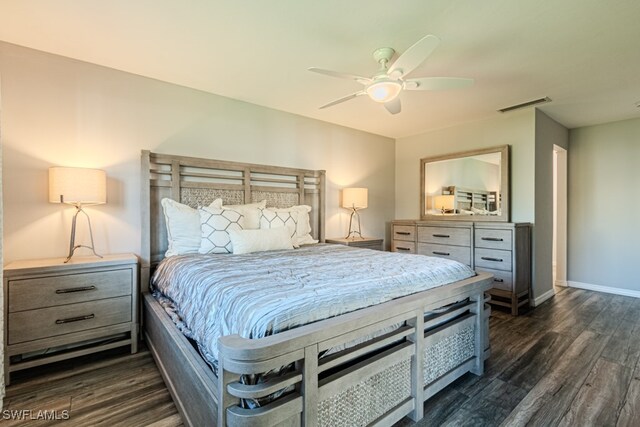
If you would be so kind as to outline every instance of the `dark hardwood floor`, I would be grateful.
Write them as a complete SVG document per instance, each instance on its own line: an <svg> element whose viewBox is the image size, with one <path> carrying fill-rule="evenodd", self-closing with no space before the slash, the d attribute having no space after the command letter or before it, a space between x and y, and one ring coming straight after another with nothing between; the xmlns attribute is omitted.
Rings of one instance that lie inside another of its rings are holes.
<svg viewBox="0 0 640 427"><path fill-rule="evenodd" d="M487 362L485 375L480 378L468 373L425 403L425 418L417 424L404 419L398 426L525 426L625 426L640 425L640 299L605 294L575 289L559 289L556 296L528 313L516 318L494 309L491 319L492 356ZM59 424L72 426L178 426L182 423L149 353L144 349L137 354L131 355L116 351L39 368L14 375L5 400L5 409L37 411L43 409L69 411L69 420L58 420ZM36 420L27 422L23 421L1 421L1 425L53 425L57 422Z"/></svg>

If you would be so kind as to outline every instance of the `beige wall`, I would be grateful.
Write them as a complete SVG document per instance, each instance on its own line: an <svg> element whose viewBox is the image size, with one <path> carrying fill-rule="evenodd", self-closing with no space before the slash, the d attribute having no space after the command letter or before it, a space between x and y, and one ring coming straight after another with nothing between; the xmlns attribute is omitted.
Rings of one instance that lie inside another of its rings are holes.
<svg viewBox="0 0 640 427"><path fill-rule="evenodd" d="M65 255L73 209L47 203L47 168L53 165L105 168L108 176L108 204L90 209L98 252L140 252L139 158L141 149L174 154L315 169L327 169L327 237L343 236L348 225L348 212L339 207L339 190L347 185L369 187L369 208L362 211L363 234L384 237L386 224L394 218L394 141L390 139L110 69L0 42L0 72L2 76L3 108L5 207L5 261Z"/></svg>
<svg viewBox="0 0 640 427"><path fill-rule="evenodd" d="M640 296L640 276L637 271L640 264L640 132L640 118L575 129L570 131L570 149L568 153L569 186L568 253L568 281L591 285L615 288L632 291L636 296Z"/></svg>
<svg viewBox="0 0 640 427"><path fill-rule="evenodd" d="M521 112L502 115L492 119L465 124L396 140L396 219L415 219L420 217L419 199L420 185L420 159L457 152L507 144L511 146L511 217L514 222L534 222L534 165L532 160L534 156L534 110L526 110Z"/></svg>
<svg viewBox="0 0 640 427"><path fill-rule="evenodd" d="M532 241L533 245L533 267L532 274L535 285L534 292L534 297L538 298L553 289L553 213L554 193L553 172L554 144L567 150L569 143L569 131L563 126L556 122L541 111L536 110L535 119L535 222ZM552 292L546 295L551 296Z"/></svg>
<svg viewBox="0 0 640 427"><path fill-rule="evenodd" d="M3 209L2 196L3 192L2 179L2 167L3 163L2 158L3 137L2 126L2 81L1 77L2 73L0 73L0 265L3 265ZM4 334L0 334L0 411L3 407L3 401L5 394L4 361ZM0 331L4 331L4 285L0 289ZM0 283L3 283L3 270L0 268Z"/></svg>

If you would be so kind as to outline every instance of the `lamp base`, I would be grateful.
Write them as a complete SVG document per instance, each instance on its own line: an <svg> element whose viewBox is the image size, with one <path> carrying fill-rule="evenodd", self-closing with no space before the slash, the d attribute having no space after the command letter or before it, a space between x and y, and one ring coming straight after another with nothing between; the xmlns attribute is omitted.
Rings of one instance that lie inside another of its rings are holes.
<svg viewBox="0 0 640 427"><path fill-rule="evenodd" d="M349 232L345 239L347 239L351 238L355 240L356 238L356 234L359 235L360 240L361 239L365 239L364 238L361 233L361 228L360 217L358 212L356 208L352 208L352 212L350 217L349 228ZM354 215L356 216L358 224L358 229L356 230L353 229L353 219Z"/></svg>
<svg viewBox="0 0 640 427"><path fill-rule="evenodd" d="M72 227L70 239L69 251L68 256L64 262L64 263L68 263L71 259L74 254L75 250L79 248L86 248L91 250L96 257L104 258L96 252L94 246L94 242L91 225L90 218L87 213L83 210L81 205L77 204L79 205L75 205L76 209L77 209L72 221ZM81 245L76 245L75 242L76 226L77 218L79 213L82 213L86 216L89 228L89 233L91 242L91 246Z"/></svg>

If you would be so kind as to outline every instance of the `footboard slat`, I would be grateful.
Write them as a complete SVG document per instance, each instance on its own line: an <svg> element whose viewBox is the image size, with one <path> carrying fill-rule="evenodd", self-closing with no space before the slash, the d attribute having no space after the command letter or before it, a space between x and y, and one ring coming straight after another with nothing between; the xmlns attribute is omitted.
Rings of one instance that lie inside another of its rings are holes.
<svg viewBox="0 0 640 427"><path fill-rule="evenodd" d="M229 426L236 427L253 427L257 425L266 426L274 426L285 422L290 421L289 425L296 425L291 419L298 420L297 424L299 425L300 414L302 413L303 403L302 397L297 394L290 394L277 401L256 409L247 409L236 406L227 409L227 422Z"/></svg>
<svg viewBox="0 0 640 427"><path fill-rule="evenodd" d="M238 382L228 384L227 388L230 394L243 399L253 399L265 397L279 390L298 383L302 381L302 375L298 372L292 372L279 377L273 378L263 383L252 385L243 384Z"/></svg>
<svg viewBox="0 0 640 427"><path fill-rule="evenodd" d="M320 361L319 368L320 373L354 359L360 356L382 348L415 332L415 328L407 326L405 326L396 330L363 343L324 358Z"/></svg>
<svg viewBox="0 0 640 427"><path fill-rule="evenodd" d="M231 359L225 361L225 369L228 371L240 374L257 374L267 372L273 369L277 369L282 366L289 364L304 358L304 349L300 349L289 353L265 360L252 362L238 361Z"/></svg>

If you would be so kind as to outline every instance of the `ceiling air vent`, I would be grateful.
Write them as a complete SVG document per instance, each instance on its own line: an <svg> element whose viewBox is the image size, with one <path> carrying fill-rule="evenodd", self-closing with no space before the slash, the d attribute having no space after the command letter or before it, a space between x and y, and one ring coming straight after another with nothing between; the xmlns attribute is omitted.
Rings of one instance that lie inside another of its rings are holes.
<svg viewBox="0 0 640 427"><path fill-rule="evenodd" d="M544 103L550 102L552 100L548 97L544 97L544 98L537 99L535 100L529 101L519 104L507 107L497 110L499 112L504 113L519 109L525 108Z"/></svg>

